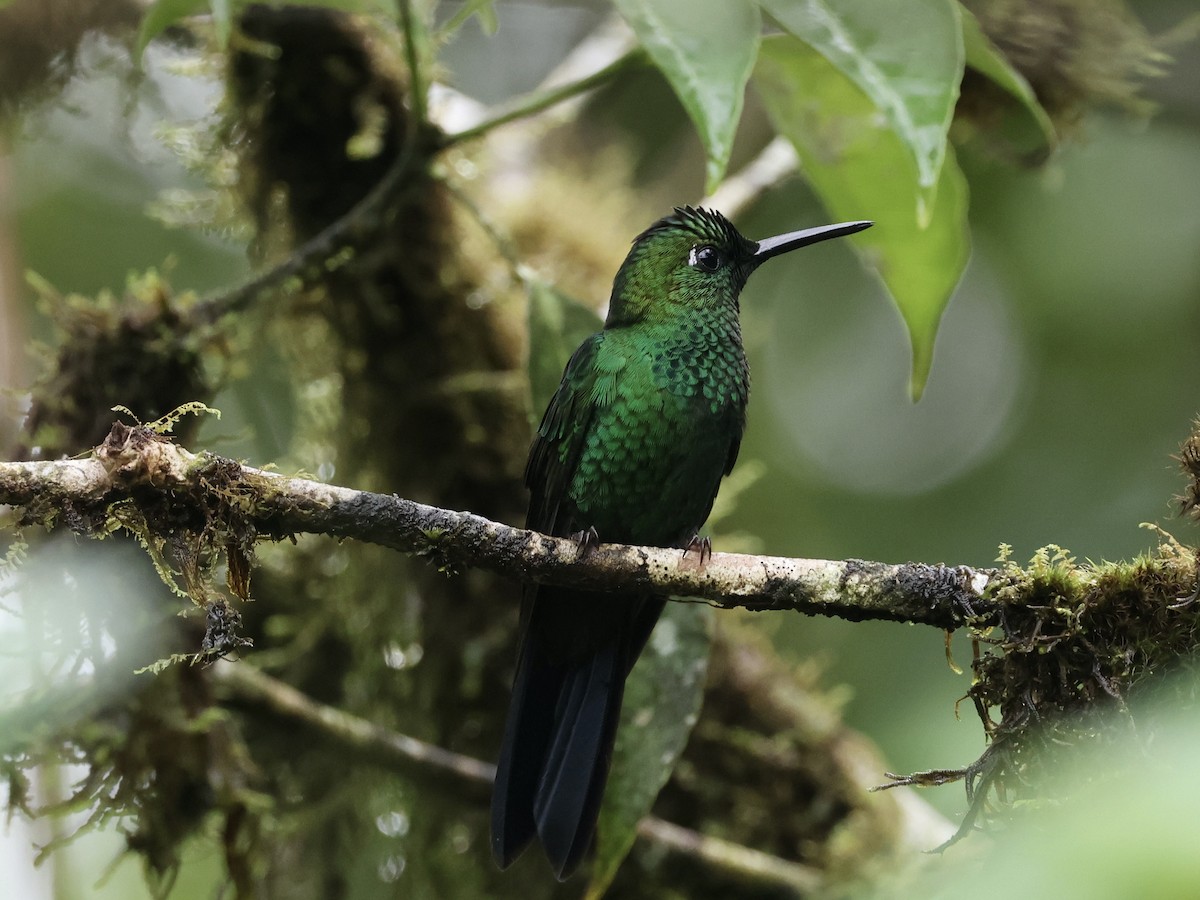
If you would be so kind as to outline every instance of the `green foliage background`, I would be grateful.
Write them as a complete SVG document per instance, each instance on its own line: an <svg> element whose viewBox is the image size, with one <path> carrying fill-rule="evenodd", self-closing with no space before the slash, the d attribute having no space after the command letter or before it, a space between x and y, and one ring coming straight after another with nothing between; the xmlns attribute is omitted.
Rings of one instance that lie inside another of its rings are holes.
<svg viewBox="0 0 1200 900"><path fill-rule="evenodd" d="M967 145L948 158L966 176L960 187L940 187L935 203L970 197L971 260L931 344L938 313L923 327L933 360L920 404L910 402L911 339L880 281L843 246L789 258L756 275L742 302L754 380L751 421L741 458L763 469L720 525L727 546L783 555L987 565L1006 542L1020 560L1050 542L1092 559L1131 557L1157 542L1138 523L1156 522L1194 541L1172 513L1179 482L1170 459L1197 410L1195 350L1200 334L1200 104L1200 59L1194 42L1174 48L1175 62L1143 92L1161 107L1144 121L1114 111L1091 115L1041 170L1014 169ZM19 268L37 271L61 291L91 294L121 286L128 272L167 264L173 283L201 291L231 283L248 271L241 235L172 228L143 215L164 191L205 184L162 145L161 123L208 115L219 88L211 78L175 68L184 57L150 44L146 79L130 86L120 50L102 40L90 45L61 105L36 109L10 138L3 227ZM940 633L893 625L817 621L779 615L757 620L795 661L819 660L830 683L845 686L847 720L875 741L895 771L963 765L983 748L978 722L953 709L968 683L945 664ZM675 203L695 201L724 168L696 137L695 111L680 104L663 75L640 68L598 93L580 116L587 140L566 146L585 168L614 158L631 171L629 237ZM498 3L495 35L470 20L440 58L460 89L491 104L530 90L607 9L600 4ZM259 464L286 460L304 391L280 378L277 350L267 345L215 401L227 416L204 430L197 444ZM810 181L793 179L771 191L737 222L752 237L837 218L880 217L899 206L887 167L850 175L860 210L823 209L819 147L801 155ZM745 126L735 141L717 125L708 142L723 147L734 171L773 121L785 134L794 118L769 88L772 66L802 65L777 55L780 36L766 39L758 73L767 89L747 94ZM37 336L48 333L13 271L5 270L5 316ZM85 897L110 850L99 837L67 856ZM1152 32L1177 22L1193 8L1184 0L1144 0L1132 6ZM107 896L133 896L142 879L127 861L106 886ZM949 787L928 797L952 818L963 809L961 791ZM188 868L201 897L217 861L202 856ZM928 161L914 177L926 190L941 169ZM811 78L832 76L810 59ZM655 7L622 0L622 11ZM10 364L14 385L29 377ZM960 663L972 651L955 644Z"/></svg>

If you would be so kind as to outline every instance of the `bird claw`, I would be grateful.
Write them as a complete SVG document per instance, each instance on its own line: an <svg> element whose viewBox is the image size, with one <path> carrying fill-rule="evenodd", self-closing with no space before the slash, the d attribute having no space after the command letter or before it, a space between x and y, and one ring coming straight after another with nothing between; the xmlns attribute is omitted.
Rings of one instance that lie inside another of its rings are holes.
<svg viewBox="0 0 1200 900"><path fill-rule="evenodd" d="M699 555L699 563L701 567L712 557L712 543L710 537L697 534L692 537L684 550L684 558L689 552L696 551Z"/></svg>
<svg viewBox="0 0 1200 900"><path fill-rule="evenodd" d="M594 526L589 526L587 529L572 533L569 538L577 543L577 559L582 559L594 549L600 545L601 541L598 533Z"/></svg>

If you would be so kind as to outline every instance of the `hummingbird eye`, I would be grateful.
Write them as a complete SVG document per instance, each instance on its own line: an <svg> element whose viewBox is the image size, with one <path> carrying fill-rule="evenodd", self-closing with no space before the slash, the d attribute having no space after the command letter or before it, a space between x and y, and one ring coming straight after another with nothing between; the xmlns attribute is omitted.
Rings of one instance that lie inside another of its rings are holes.
<svg viewBox="0 0 1200 900"><path fill-rule="evenodd" d="M705 271L714 272L720 268L724 262L721 252L714 247L707 244L691 250L689 261L690 264Z"/></svg>

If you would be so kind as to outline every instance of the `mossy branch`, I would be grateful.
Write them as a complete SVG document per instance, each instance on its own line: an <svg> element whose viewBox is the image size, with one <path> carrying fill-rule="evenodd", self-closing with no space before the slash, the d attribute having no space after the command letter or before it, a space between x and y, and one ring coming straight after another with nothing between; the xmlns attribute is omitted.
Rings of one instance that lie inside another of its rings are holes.
<svg viewBox="0 0 1200 900"><path fill-rule="evenodd" d="M576 542L509 526L469 513L436 508L398 497L356 490L264 471L207 453L193 454L151 430L117 423L104 443L85 458L45 462L0 462L0 502L23 508L22 524L66 525L83 533L110 530L114 508L136 504L151 534L160 520L177 532L180 522L206 522L216 509L224 519L218 533L207 526L218 546L310 533L355 539L425 556L448 573L463 568L481 568L535 582L610 590L639 590L661 595L703 598L721 606L765 610L794 610L808 614L919 623L952 630L969 622L995 621L998 611L991 597L1008 578L996 570L913 563L895 565L857 560L831 561L714 552L702 565L697 554L670 549L605 544L581 556Z"/></svg>
<svg viewBox="0 0 1200 900"><path fill-rule="evenodd" d="M404 499L263 471L209 453L191 454L151 428L118 424L89 456L72 460L0 463L0 502L21 508L18 525L66 526L82 534L105 534L119 526L134 530L147 547L165 546L178 556L190 594L207 608L211 625L204 648L216 656L237 648L237 641L213 638L211 620L224 623L237 613L225 601L208 601L202 567L223 552L241 576L234 594L248 596L250 558L255 541L311 533L360 540L423 556L445 573L475 567L548 584L706 599L720 606L925 624L944 629L966 628L977 646L969 696L992 743L981 759L966 768L892 777L896 783L923 786L965 779L971 806L961 837L996 791L1018 797L1026 787L1022 774L1033 759L1058 746L1093 739L1111 729L1111 712L1128 714L1127 698L1149 674L1164 671L1200 648L1200 606L1196 592L1197 553L1165 535L1157 551L1128 562L1081 564L1059 547L1042 548L1024 569L1006 560L1000 568L814 560L718 553L705 560L680 550L603 544L582 555L575 542ZM1194 515L1200 504L1200 436L1186 443L1180 462L1194 481L1183 497L1184 509Z"/></svg>

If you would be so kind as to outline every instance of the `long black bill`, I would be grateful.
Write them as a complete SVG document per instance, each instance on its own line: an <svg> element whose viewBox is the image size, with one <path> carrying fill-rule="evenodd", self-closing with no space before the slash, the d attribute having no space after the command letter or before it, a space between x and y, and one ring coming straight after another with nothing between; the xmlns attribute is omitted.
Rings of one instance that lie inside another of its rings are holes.
<svg viewBox="0 0 1200 900"><path fill-rule="evenodd" d="M851 235L871 227L874 223L870 221L856 221L816 227L767 238L758 242L758 247L753 257L753 262L757 265L764 261L795 249L830 239Z"/></svg>

